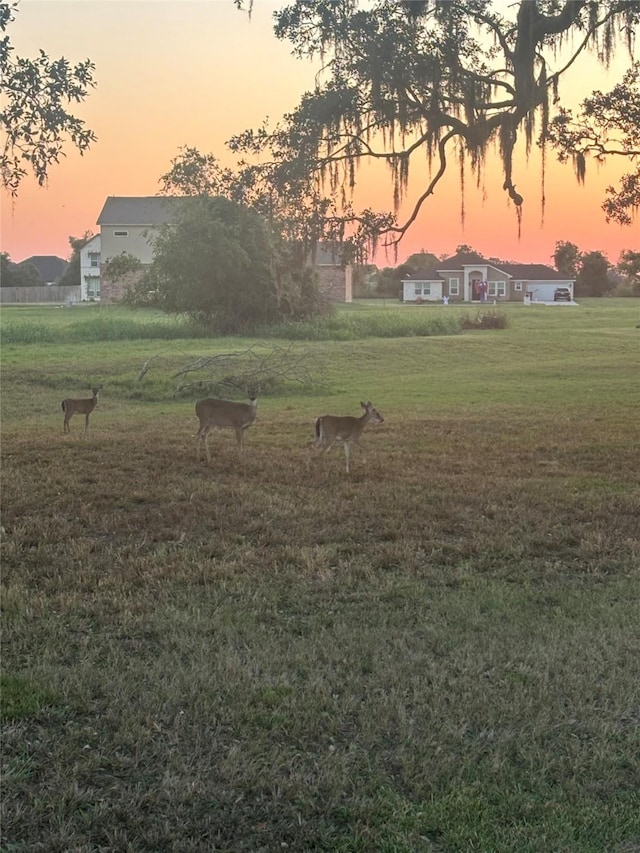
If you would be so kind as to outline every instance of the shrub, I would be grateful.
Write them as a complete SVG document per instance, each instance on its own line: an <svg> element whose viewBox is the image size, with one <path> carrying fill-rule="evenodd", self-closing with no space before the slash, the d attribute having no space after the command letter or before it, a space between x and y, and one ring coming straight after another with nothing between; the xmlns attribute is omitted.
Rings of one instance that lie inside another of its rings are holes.
<svg viewBox="0 0 640 853"><path fill-rule="evenodd" d="M479 312L474 316L463 315L460 320L460 327L464 330L506 329L509 325L509 321L507 315L503 312L492 310L494 311Z"/></svg>

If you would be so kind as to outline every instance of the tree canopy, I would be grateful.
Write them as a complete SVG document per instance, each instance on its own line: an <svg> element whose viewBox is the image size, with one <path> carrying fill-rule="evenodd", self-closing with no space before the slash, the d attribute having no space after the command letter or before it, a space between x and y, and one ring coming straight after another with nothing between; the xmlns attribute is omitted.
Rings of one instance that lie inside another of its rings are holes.
<svg viewBox="0 0 640 853"><path fill-rule="evenodd" d="M43 285L44 283L36 267L32 263L24 262L17 264L12 262L8 253L2 252L0 255L0 286L7 287L15 287L36 286Z"/></svg>
<svg viewBox="0 0 640 853"><path fill-rule="evenodd" d="M96 139L95 133L67 109L70 104L82 102L95 84L93 78L95 65L88 59L73 65L64 57L52 61L42 49L34 60L16 56L7 34L0 39L0 95L2 99L0 122L3 138L0 154L0 178L3 187L16 196L23 179L32 171L41 187L46 183L50 166L58 162L64 154L65 142L70 142L82 155ZM0 3L0 30L4 34L15 17L17 3Z"/></svg>
<svg viewBox="0 0 640 853"><path fill-rule="evenodd" d="M584 182L586 173L587 160L590 155L601 162L608 156L624 156L631 163L636 160L636 169L624 174L618 187L610 186L607 190L607 197L602 206L608 221L615 221L624 225L630 224L640 205L640 63L636 62L624 76L623 80L607 93L596 91L583 100L576 115L570 110L561 109L550 125L549 137L561 160L573 159L578 180Z"/></svg>
<svg viewBox="0 0 640 853"><path fill-rule="evenodd" d="M640 20L640 2L629 0L590 2L586 0L523 0L509 4L478 0L401 0L311 0L287 5L275 14L275 35L292 43L294 55L319 58L323 65L315 89L302 97L300 104L275 127L248 131L231 141L237 151L268 154L282 181L287 174L311 173L333 192L344 189L347 207L342 221L353 223L374 240L377 233L386 234L387 242L396 243L408 230L454 159L463 185L468 171L480 178L488 151L496 150L503 166L500 187L518 214L524 201L517 189L516 146L522 142L527 156L536 140L543 148L557 140L551 133L553 112L561 109L561 84L569 69L588 51L606 65L619 49L632 50L634 34ZM387 164L393 187L394 213L352 212L347 206L359 168L368 160ZM401 222L396 216L409 188L413 163L427 160L430 178L409 201L409 215ZM242 8L249 8L252 0L234 0Z"/></svg>
<svg viewBox="0 0 640 853"><path fill-rule="evenodd" d="M170 313L184 313L226 334L287 318L299 318L318 313L322 307L313 272L296 253L296 247L284 242L256 211L222 197L201 195L186 200L180 206L175 222L162 228L154 241L154 254L151 266L135 290L143 302L151 290L159 306Z"/></svg>

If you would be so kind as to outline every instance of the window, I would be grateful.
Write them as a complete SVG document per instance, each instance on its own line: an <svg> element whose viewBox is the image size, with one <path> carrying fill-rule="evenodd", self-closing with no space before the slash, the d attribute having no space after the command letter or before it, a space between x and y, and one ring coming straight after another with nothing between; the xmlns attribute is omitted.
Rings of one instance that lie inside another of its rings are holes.
<svg viewBox="0 0 640 853"><path fill-rule="evenodd" d="M488 284L488 295L494 297L504 297L506 294L506 281L489 281Z"/></svg>
<svg viewBox="0 0 640 853"><path fill-rule="evenodd" d="M459 278L449 278L449 296L459 296Z"/></svg>
<svg viewBox="0 0 640 853"><path fill-rule="evenodd" d="M114 230L114 236L124 236L124 237L128 236L128 231L126 230Z"/></svg>
<svg viewBox="0 0 640 853"><path fill-rule="evenodd" d="M427 296L431 296L431 285L429 284L417 283L414 289L416 297Z"/></svg>
<svg viewBox="0 0 640 853"><path fill-rule="evenodd" d="M88 254L90 266L93 267L99 267L100 263L100 252L89 252Z"/></svg>
<svg viewBox="0 0 640 853"><path fill-rule="evenodd" d="M98 298L100 295L100 278L97 276L86 276L85 278L87 289L87 298L91 299L94 298Z"/></svg>
<svg viewBox="0 0 640 853"><path fill-rule="evenodd" d="M516 282L515 281L514 287L515 291L517 291L521 292L523 289L523 283L520 281Z"/></svg>

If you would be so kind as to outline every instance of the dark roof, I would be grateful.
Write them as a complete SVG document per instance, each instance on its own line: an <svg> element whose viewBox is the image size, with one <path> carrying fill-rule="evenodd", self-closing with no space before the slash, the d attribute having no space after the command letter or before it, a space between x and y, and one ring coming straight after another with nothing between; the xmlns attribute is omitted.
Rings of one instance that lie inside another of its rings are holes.
<svg viewBox="0 0 640 853"><path fill-rule="evenodd" d="M184 198L155 196L147 197L120 197L112 196L107 199L97 220L97 225L136 225L149 226L165 224L172 221L175 217L174 211L177 205L184 202Z"/></svg>
<svg viewBox="0 0 640 853"><path fill-rule="evenodd" d="M405 281L439 281L442 279L441 275L436 268L432 267L427 268L423 268L415 272L408 275L401 280Z"/></svg>
<svg viewBox="0 0 640 853"><path fill-rule="evenodd" d="M520 264L487 260L474 253L461 253L441 261L437 268L432 268L418 271L404 277L401 281L436 281L443 278L443 273L462 270L466 266L476 265L483 266L490 266L503 272L514 280L535 281L573 281L551 267L541 264Z"/></svg>
<svg viewBox="0 0 640 853"><path fill-rule="evenodd" d="M438 266L438 270L457 270L470 265L491 266L507 273L511 278L521 280L558 280L564 278L558 271L546 265L540 264L526 264L505 262L487 259L475 253L461 253L442 260Z"/></svg>
<svg viewBox="0 0 640 853"><path fill-rule="evenodd" d="M21 265L32 264L37 270L40 276L45 283L55 282L63 275L68 265L66 261L56 256L46 255L44 256L32 256L21 262Z"/></svg>
<svg viewBox="0 0 640 853"><path fill-rule="evenodd" d="M554 269L548 266L540 264L521 264L503 263L500 267L514 279L531 280L570 280Z"/></svg>

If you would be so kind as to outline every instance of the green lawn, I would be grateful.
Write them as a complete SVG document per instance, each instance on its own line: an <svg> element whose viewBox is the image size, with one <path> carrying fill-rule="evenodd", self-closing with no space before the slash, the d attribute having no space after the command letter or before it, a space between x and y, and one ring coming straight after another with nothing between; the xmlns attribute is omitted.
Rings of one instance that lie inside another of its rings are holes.
<svg viewBox="0 0 640 853"><path fill-rule="evenodd" d="M338 340L154 337L149 328L160 324L178 334L185 325L154 313L101 306L2 308L2 812L0 851L310 851L350 853L507 853L630 853L640 848L640 685L638 680L640 589L640 300L611 299L570 306L498 306L510 323L505 329L425 335L425 322L477 313L478 308L359 303L341 308L333 322ZM217 432L211 439L212 461L196 462L195 390L176 394L183 370L198 359L248 349L267 358L277 346L309 368L309 381L276 384L263 395L240 462L231 432ZM359 401L370 399L386 418L353 449L350 477L340 447L320 458L311 448L315 416L360 413ZM80 415L63 436L61 400L104 384L86 440ZM360 337L364 315L374 316L367 328L415 330L404 337ZM50 343L31 342L33 329L46 329Z"/></svg>

